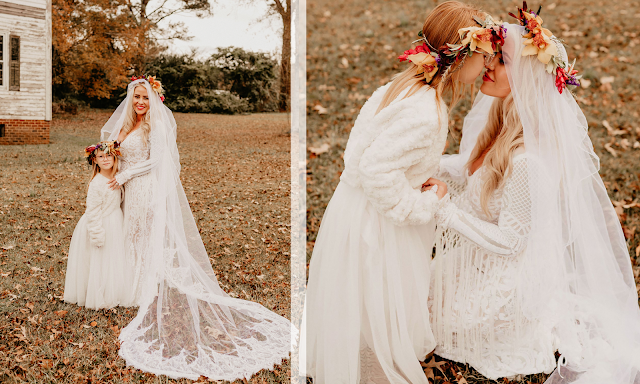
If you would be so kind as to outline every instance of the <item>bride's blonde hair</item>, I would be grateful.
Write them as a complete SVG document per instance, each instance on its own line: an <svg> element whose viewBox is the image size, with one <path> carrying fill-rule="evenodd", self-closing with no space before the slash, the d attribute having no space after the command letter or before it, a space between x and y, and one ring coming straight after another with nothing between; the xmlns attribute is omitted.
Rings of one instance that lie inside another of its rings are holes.
<svg viewBox="0 0 640 384"><path fill-rule="evenodd" d="M499 98L494 101L489 112L487 123L483 131L479 133L476 144L466 165L467 171L473 163L481 157L485 150L489 149L481 165L484 166L483 181L480 198L482 210L489 216L488 203L489 199L496 189L501 187L506 176L512 171L512 157L515 150L524 145L523 127L511 93L503 99Z"/></svg>
<svg viewBox="0 0 640 384"><path fill-rule="evenodd" d="M478 25L473 16L484 19L487 14L475 6L455 1L447 1L436 6L424 22L422 30L423 35L432 47L438 49L447 43L454 44L460 42L459 29ZM378 108L376 114L396 99L403 90L410 86L405 98L411 96L423 87L429 86L435 89L438 108L444 94L450 92L452 96L450 110L460 99L464 93L464 86L461 82L454 80L452 75L460 66L460 62L452 63L448 75L443 81L442 76L444 69L439 70L428 85L423 76L415 74L418 66L409 61L409 67L394 77L391 86L386 92L383 99Z"/></svg>
<svg viewBox="0 0 640 384"><path fill-rule="evenodd" d="M137 121L137 115L135 111L133 101L134 97L131 97L129 105L125 107L125 116L122 128L122 131L128 134L132 130L135 125ZM151 127L150 122L150 112L151 105L149 105L149 108L142 119L142 122L140 128L142 132L145 145L147 144L149 137ZM139 87L145 87L141 84L135 86L134 90Z"/></svg>

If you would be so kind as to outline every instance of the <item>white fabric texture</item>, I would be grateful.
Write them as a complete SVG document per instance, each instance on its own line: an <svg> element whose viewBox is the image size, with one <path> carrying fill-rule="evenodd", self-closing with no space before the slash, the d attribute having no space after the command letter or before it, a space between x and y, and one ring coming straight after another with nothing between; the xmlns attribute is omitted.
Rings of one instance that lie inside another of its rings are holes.
<svg viewBox="0 0 640 384"><path fill-rule="evenodd" d="M149 97L149 109L151 130L146 150L142 148L138 134L134 131L123 143L123 170L115 179L125 184L125 214L127 218L127 240L134 243L126 245L130 253L133 249L138 274L136 284L140 308L135 318L120 333L120 354L128 364L144 371L176 378L196 379L202 375L214 380L235 380L249 377L263 369L270 369L288 356L291 348L292 327L289 321L257 303L229 297L219 286L200 236L179 178L180 165L176 142L177 127L171 111L165 106L146 80L140 79L129 84L127 96L101 131L103 139L116 140L123 125L125 108L132 108L133 89L139 85L145 86Z"/></svg>
<svg viewBox="0 0 640 384"><path fill-rule="evenodd" d="M442 120L438 119L435 91L424 89L403 100L403 93L387 107L374 116L385 91L387 85L375 92L362 108L350 135L345 154L345 170L325 212L311 258L300 349L306 351L306 359L300 368L301 373L313 377L315 383L396 383L429 384L419 363L435 346L427 308L424 304L428 298L430 253L432 249L435 230L434 214L441 203L432 191L420 192L421 184L436 173L447 135L446 105L441 104Z"/></svg>
<svg viewBox="0 0 640 384"><path fill-rule="evenodd" d="M598 172L599 162L587 133L587 121L572 95L566 89L561 95L556 88L554 79L535 56L522 57L523 27L507 24L507 37L502 51L514 101L523 125L528 177L523 180L515 172L511 179L520 178L520 192L510 203L520 200L531 210L528 215L517 209L517 217L530 217L530 226L512 227L508 234L482 230L469 220L461 227L452 216L447 230L437 240L436 268L440 267L442 289L433 288L434 323L444 329L454 318L452 311L469 314L460 323L480 322L495 323L494 331L485 326L486 333L469 335L475 340L467 340L456 323L438 337L439 349L465 348L465 362L475 358L471 365L490 365L488 360L498 358L502 364L500 375L528 373L520 361L503 359L533 353L529 335L538 333L534 348L546 351L552 344L561 355L558 366L545 384L636 384L640 382L640 310L627 247L618 219ZM456 288L474 284L478 290L488 289L498 309L515 308L514 316L519 332L511 342L502 342L502 312L491 312L491 317L478 317L478 303L485 303L456 296ZM494 286L486 281L489 277L464 278L455 274L464 262L475 262L478 273L502 264L502 270L515 260L517 264L504 283L511 295L503 296L498 280ZM461 160L451 156L447 161L454 176L465 170L454 165L464 164L468 158L468 147L461 151ZM522 230L527 233L524 248L514 255L512 251L522 247L522 237L512 235ZM465 121L463 138L467 131L477 135L478 126L468 126ZM479 349L467 350L472 344L483 346ZM480 117L475 124L485 125ZM498 220L497 229L505 229ZM477 235L484 232L484 242ZM535 369L544 370L546 363ZM476 117L483 114L472 110ZM463 345L455 345L461 338Z"/></svg>
<svg viewBox="0 0 640 384"><path fill-rule="evenodd" d="M149 171L157 162L150 159L150 146L144 139L142 131L138 129L128 135L120 145L121 155L120 168L116 178L119 184L124 185L125 194L124 205L124 218L125 250L128 259L132 262L134 274L133 291L133 296L138 306L143 292L144 262L149 258L148 253L151 249L149 243L151 238L150 231L153 220L153 210L149 209L149 202L153 201L153 195L157 188Z"/></svg>
<svg viewBox="0 0 640 384"><path fill-rule="evenodd" d="M132 306L133 302L131 297L132 277L131 267L124 252L123 216L120 206L122 193L118 190L110 190L107 185L108 179L98 173L90 183L87 194L86 210L75 227L70 246L65 281L64 302L74 303L92 309L111 308L117 306Z"/></svg>
<svg viewBox="0 0 640 384"><path fill-rule="evenodd" d="M529 193L530 163L527 153L513 156L513 166L504 182L504 186L495 191L488 203L489 216L481 209L480 196L485 168L480 166L471 177L465 172L466 183L460 185L443 171L438 175L450 186L452 200L439 210L436 216L438 227L444 231L438 238L432 272L432 284L430 294L430 309L432 316L432 328L438 344L436 354L459 362L468 363L489 379L544 372L550 373L555 367L555 343L549 323L528 320L522 316L518 282L521 273L527 273L522 269L524 253L531 225L531 201Z"/></svg>

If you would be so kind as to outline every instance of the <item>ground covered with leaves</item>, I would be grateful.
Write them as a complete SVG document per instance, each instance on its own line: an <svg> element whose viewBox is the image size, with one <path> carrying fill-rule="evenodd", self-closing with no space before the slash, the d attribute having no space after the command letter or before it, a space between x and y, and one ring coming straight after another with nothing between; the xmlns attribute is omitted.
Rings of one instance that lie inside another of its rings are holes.
<svg viewBox="0 0 640 384"><path fill-rule="evenodd" d="M119 332L135 316L135 309L90 310L62 302L68 248L74 227L84 212L89 171L83 156L84 147L98 141L100 129L113 111L85 110L76 115L55 115L51 130L51 145L0 146L0 382L59 383L119 383L123 382L168 383L185 383L191 380L171 380L163 376L157 377L126 366L117 353ZM232 296L258 302L288 319L290 311L290 254L290 153L289 116L284 114L260 114L240 116L227 116L200 114L175 114L178 125L178 146L182 163L181 179L202 238L221 286ZM289 383L290 370L288 361L270 371L262 371L247 381L253 383Z"/></svg>
<svg viewBox="0 0 640 384"><path fill-rule="evenodd" d="M375 89L389 81L392 76L406 67L396 59L416 39L428 12L441 2L437 0L377 1L355 0L347 1L308 1L307 33L307 118L308 156L307 201L308 257L310 257L324 211L338 183L343 166L342 155L351 129L360 108ZM576 97L589 122L589 134L602 163L600 172L618 213L627 239L637 283L640 287L640 234L640 125L638 121L640 109L640 49L640 11L633 0L610 2L594 0L528 1L533 10L542 4L541 15L547 28L565 40L570 60L577 58L576 67L584 77L583 86L576 90ZM424 363L426 375L433 376L436 383L491 382L468 367L440 360L436 357ZM451 114L446 153L456 153L463 119L471 104L468 96ZM521 2L509 0L469 0L504 21L515 22L507 14L514 11ZM510 383L536 383L544 381L544 374L517 379Z"/></svg>

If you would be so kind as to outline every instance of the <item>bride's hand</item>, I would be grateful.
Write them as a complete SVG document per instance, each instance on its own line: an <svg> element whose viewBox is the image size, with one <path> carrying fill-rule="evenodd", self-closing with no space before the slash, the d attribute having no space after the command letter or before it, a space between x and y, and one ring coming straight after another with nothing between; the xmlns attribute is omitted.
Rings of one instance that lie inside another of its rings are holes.
<svg viewBox="0 0 640 384"><path fill-rule="evenodd" d="M440 199L441 199L446 195L447 191L447 186L444 182L434 178L429 178L422 186L421 191L423 192L431 189L435 186L437 186L437 188L435 192L439 200Z"/></svg>
<svg viewBox="0 0 640 384"><path fill-rule="evenodd" d="M119 189L120 187L120 186L117 182L115 178L112 178L108 183L108 187L113 190Z"/></svg>

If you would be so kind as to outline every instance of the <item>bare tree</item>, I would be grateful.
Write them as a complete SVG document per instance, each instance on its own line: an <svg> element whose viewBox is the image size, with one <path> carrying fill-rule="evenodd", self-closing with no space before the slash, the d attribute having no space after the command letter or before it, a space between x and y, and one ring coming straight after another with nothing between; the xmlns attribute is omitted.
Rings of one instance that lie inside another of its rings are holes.
<svg viewBox="0 0 640 384"><path fill-rule="evenodd" d="M199 17L204 17L212 15L211 5L209 0L119 0L125 5L126 9L137 21L139 25L144 32L144 36L140 36L139 40L142 45L141 49L146 53L136 61L134 65L136 71L144 71L147 63L150 58L166 48L161 43L176 39L183 40L189 40L192 38L188 34L187 27L182 22L174 23L170 23L164 28L160 28L160 23L172 15L188 13L192 13Z"/></svg>
<svg viewBox="0 0 640 384"><path fill-rule="evenodd" d="M268 4L268 11L264 18L279 17L283 27L281 56L280 65L280 86L278 106L281 111L288 111L290 107L291 75L291 0L244 0L243 3L258 3L260 2Z"/></svg>

